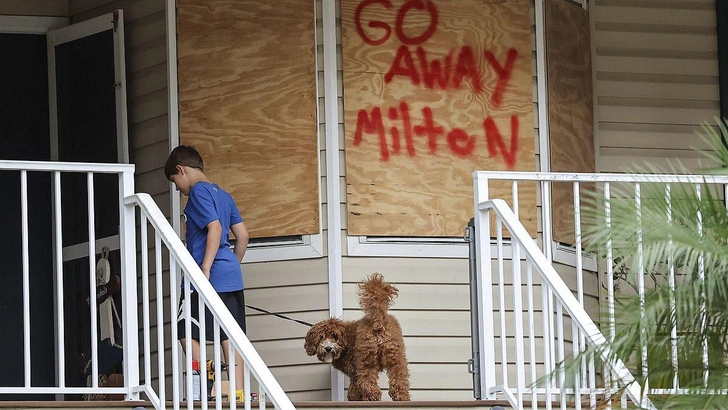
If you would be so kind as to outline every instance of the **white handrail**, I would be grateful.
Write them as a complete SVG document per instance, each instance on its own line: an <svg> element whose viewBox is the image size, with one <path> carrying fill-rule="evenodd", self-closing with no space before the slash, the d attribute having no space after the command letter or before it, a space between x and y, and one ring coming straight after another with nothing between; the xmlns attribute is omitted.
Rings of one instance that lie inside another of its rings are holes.
<svg viewBox="0 0 728 410"><path fill-rule="evenodd" d="M626 182L630 183L639 182L672 183L693 183L724 184L728 183L728 176L718 175L699 175L695 174L691 175L675 174L627 174L605 173L578 173L556 172L527 172L511 171L507 172L497 171L476 171L474 174L474 180L514 180L537 181L566 182L581 182L585 183L596 182Z"/></svg>
<svg viewBox="0 0 728 410"><path fill-rule="evenodd" d="M62 162L42 161L0 160L0 170L15 170L38 171L50 171L90 173L102 173L119 174L130 171L133 173L135 166L131 164L103 163Z"/></svg>
<svg viewBox="0 0 728 410"><path fill-rule="evenodd" d="M589 343L598 346L606 346L607 341L596 325L579 303L569 288L556 271L504 200L496 199L478 203L478 211L485 213L491 211L495 213L500 221L508 228L512 235L512 239L517 240L520 245L527 260L531 262L568 314L573 318L574 322L584 334ZM635 404L646 405L652 409L656 407L641 395L641 389L630 372L621 360L613 361L610 356L611 351L606 347L600 350L601 359L610 364L610 369L614 376L625 386L627 395Z"/></svg>
<svg viewBox="0 0 728 410"><path fill-rule="evenodd" d="M292 403L250 342L205 276L150 195L142 193L138 193L126 197L124 201L127 206L138 206L141 211L152 225L178 265L185 272L202 299L219 323L221 328L229 335L229 340L240 352L252 374L256 377L276 408L288 410L296 409Z"/></svg>

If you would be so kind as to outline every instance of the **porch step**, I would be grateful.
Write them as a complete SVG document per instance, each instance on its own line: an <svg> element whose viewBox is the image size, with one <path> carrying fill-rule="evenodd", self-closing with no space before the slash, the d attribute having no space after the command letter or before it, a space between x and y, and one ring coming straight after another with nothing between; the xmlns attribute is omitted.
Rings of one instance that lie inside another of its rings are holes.
<svg viewBox="0 0 728 410"><path fill-rule="evenodd" d="M493 400L495 401L482 401L471 400L467 401L421 401L399 402L386 401L376 402L342 402L320 401L298 402L293 403L297 409L316 410L412 410L418 409L427 410L490 410L499 406L505 409L512 409L507 401Z"/></svg>
<svg viewBox="0 0 728 410"><path fill-rule="evenodd" d="M394 402L389 401L375 402L342 402L320 401L305 401L292 403L297 409L316 410L442 410L490 410L497 406L507 409L512 409L506 401L428 401ZM32 410L36 409L69 410L83 409L90 410L96 409L109 410L132 410L136 408L142 408L146 410L153 410L151 403L147 401L61 401L57 402L41 401L5 402L0 401L0 410ZM170 401L167 408L173 408ZM252 408L258 408L257 402ZM186 404L180 406L185 409Z"/></svg>
<svg viewBox="0 0 728 410"><path fill-rule="evenodd" d="M131 410L135 408L144 408L148 410L154 410L150 402L146 401L0 401L0 410L31 410L35 409L54 410L75 410L79 409L88 410L98 409L109 410Z"/></svg>

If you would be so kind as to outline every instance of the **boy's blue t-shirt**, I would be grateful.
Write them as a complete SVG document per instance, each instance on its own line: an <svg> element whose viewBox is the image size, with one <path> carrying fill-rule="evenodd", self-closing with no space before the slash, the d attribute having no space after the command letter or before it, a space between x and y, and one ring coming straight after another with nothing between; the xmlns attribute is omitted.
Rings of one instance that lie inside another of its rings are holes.
<svg viewBox="0 0 728 410"><path fill-rule="evenodd" d="M230 226L244 221L243 220L231 195L215 184L202 181L192 186L184 212L186 229L186 246L199 266L204 258L208 230L206 225L218 219L222 227L222 234L219 247L212 266L210 276L210 282L217 293L236 291L244 288L240 264L232 250L229 240Z"/></svg>

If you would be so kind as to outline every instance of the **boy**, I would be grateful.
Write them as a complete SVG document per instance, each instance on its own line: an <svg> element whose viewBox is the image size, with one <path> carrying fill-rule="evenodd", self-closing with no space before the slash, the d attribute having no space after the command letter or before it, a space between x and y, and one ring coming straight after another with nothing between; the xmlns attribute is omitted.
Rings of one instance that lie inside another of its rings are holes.
<svg viewBox="0 0 728 410"><path fill-rule="evenodd" d="M245 253L249 238L247 229L232 197L218 186L208 181L204 173L203 159L192 146L178 146L170 154L164 167L165 175L188 200L184 210L186 247L244 332L246 333L244 287L240 265ZM198 318L198 293L192 289L190 300L191 315L193 322L191 339L192 359L199 361L200 352L199 329L196 325ZM243 361L240 355L236 352L235 380L237 401L244 401L243 384ZM186 346L183 304L180 302L180 314L178 318L178 335L183 348ZM210 312L206 311L205 324L205 340L214 341L213 319ZM226 362L231 363L228 359L228 336L221 331L220 338ZM235 235L236 244L232 252L229 241L229 230Z"/></svg>

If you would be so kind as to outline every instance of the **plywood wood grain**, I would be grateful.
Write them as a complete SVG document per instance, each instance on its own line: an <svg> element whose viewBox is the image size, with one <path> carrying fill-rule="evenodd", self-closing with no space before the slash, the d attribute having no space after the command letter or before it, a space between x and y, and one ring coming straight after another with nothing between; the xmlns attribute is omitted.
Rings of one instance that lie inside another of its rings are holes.
<svg viewBox="0 0 728 410"><path fill-rule="evenodd" d="M551 170L557 172L595 172L595 162L593 128L592 73L590 51L590 30L588 12L577 5L567 0L547 0L546 5L547 71L548 79L550 147ZM554 240L569 244L575 244L573 201L573 190L571 184L553 184L552 215ZM590 190L594 187L583 187Z"/></svg>
<svg viewBox="0 0 728 410"><path fill-rule="evenodd" d="M424 2L391 1L391 8L383 3L355 0L341 0L346 156L348 231L349 235L394 236L459 236L473 213L472 172L476 170L535 170L530 35L530 2L523 0L435 0ZM535 234L535 195L521 197L522 215ZM493 197L511 196L507 190L492 189Z"/></svg>
<svg viewBox="0 0 728 410"><path fill-rule="evenodd" d="M319 211L313 4L306 0L289 0L273 2L265 0L180 0L178 8L180 115L180 143L195 146L205 158L207 176L232 194L241 211L252 237L268 237L317 233L319 229Z"/></svg>

